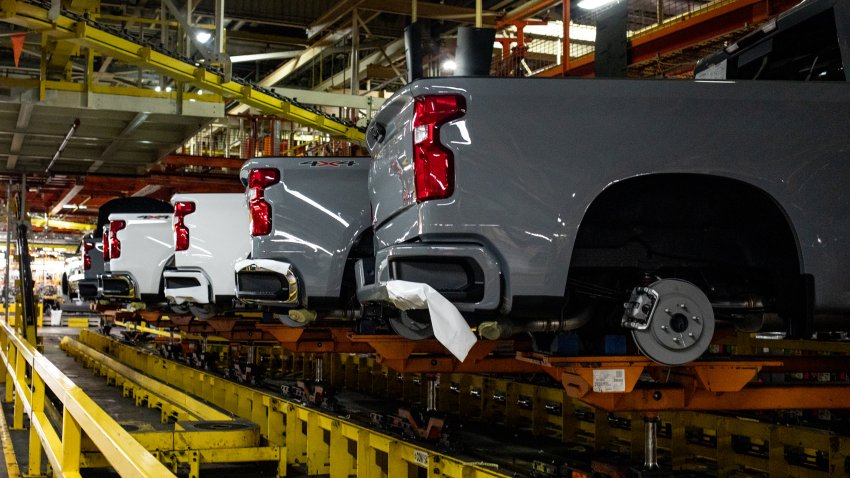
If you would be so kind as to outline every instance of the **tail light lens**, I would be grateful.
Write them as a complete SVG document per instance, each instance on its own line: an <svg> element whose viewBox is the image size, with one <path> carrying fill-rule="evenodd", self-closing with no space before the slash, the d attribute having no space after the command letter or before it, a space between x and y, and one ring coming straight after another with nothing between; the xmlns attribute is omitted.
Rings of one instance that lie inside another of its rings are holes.
<svg viewBox="0 0 850 478"><path fill-rule="evenodd" d="M415 176L416 197L418 202L434 199L443 199L451 196L454 188L454 164L452 152L440 143L440 126L464 115L466 108L464 96L455 95L434 95L414 97L413 140L413 153Z"/></svg>
<svg viewBox="0 0 850 478"><path fill-rule="evenodd" d="M260 236L267 235L271 232L272 224L271 213L272 213L270 204L264 200L264 189L280 181L280 173L277 169L271 168L262 168L260 169L252 169L249 174L248 183L249 206L251 218L251 232L252 236Z"/></svg>
<svg viewBox="0 0 850 478"><path fill-rule="evenodd" d="M91 258L88 253L94 248L94 243L84 242L83 245L84 245L83 264L84 270L91 270L92 265Z"/></svg>
<svg viewBox="0 0 850 478"><path fill-rule="evenodd" d="M102 252L104 261L108 262L110 260L109 249L109 228L104 227L102 239Z"/></svg>
<svg viewBox="0 0 850 478"><path fill-rule="evenodd" d="M183 251L188 249L190 240L189 235L189 230L184 221L185 216L194 212L195 212L196 207L194 202L176 202L174 205L174 215L175 251Z"/></svg>
<svg viewBox="0 0 850 478"><path fill-rule="evenodd" d="M115 220L110 222L110 226L109 255L110 259L116 259L120 257L121 253L121 244L117 237L118 232L126 227L126 222L123 220Z"/></svg>

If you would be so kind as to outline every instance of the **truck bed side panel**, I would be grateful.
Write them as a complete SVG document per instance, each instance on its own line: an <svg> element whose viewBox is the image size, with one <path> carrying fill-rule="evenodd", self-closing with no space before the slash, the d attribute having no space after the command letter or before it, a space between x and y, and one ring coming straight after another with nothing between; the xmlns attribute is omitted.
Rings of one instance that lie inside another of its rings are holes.
<svg viewBox="0 0 850 478"><path fill-rule="evenodd" d="M468 113L442 128L442 142L455 152L455 195L445 200L429 201L414 207L403 203L401 188L376 189L374 181L383 179L377 171L394 171L401 177L412 174L400 160L409 141L409 128L399 132L400 142L388 140L373 149L372 206L378 211L377 248L440 234L440 240L465 240L483 242L501 253L508 295L563 295L574 241L583 216L593 199L610 185L629 178L656 173L689 173L721 176L741 180L768 193L787 216L798 241L803 272L815 274L817 307L822 310L850 310L850 283L844 270L850 262L850 195L846 190L850 180L850 85L845 83L671 82L640 80L554 80L538 79L451 78L419 81L407 87L401 95L464 93ZM387 120L382 110L376 121Z"/></svg>

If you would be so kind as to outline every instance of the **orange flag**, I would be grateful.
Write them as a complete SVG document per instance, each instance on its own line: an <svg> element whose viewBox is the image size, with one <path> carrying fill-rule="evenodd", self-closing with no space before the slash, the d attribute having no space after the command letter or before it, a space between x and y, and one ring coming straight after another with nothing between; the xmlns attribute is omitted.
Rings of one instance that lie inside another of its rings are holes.
<svg viewBox="0 0 850 478"><path fill-rule="evenodd" d="M16 67L18 67L20 58L23 48L26 36L26 33L20 33L11 36L11 41L12 45L14 62Z"/></svg>

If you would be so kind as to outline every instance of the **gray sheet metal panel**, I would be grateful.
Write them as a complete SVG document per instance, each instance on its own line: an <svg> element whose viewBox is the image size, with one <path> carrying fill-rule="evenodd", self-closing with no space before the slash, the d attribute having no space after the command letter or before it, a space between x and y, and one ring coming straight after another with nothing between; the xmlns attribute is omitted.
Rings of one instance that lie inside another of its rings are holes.
<svg viewBox="0 0 850 478"><path fill-rule="evenodd" d="M683 173L714 175L741 180L768 193L785 213L797 237L803 271L815 275L817 310L850 311L850 283L845 272L850 262L850 166L850 88L847 83L713 82L634 80L443 78L417 81L396 94L375 118L388 130L385 141L371 150L374 158L370 175L370 192L376 219L376 248L411 240L456 242L461 238L486 244L504 268L506 296L535 295L560 296L564 292L571 253L580 221L593 199L612 183L650 173ZM455 193L451 198L415 204L412 185L410 113L396 114L409 108L413 95L463 93L467 103L467 115L442 127L442 142L455 152Z"/></svg>
<svg viewBox="0 0 850 478"><path fill-rule="evenodd" d="M304 297L338 297L347 255L358 237L370 226L371 218L367 186L367 179L370 157L285 157L280 158L256 158L246 162L240 176L247 178L247 171L256 168L278 168L281 172L281 182L266 189L265 197L273 209L272 234L253 238L251 256L255 259L272 259L292 263L304 287Z"/></svg>

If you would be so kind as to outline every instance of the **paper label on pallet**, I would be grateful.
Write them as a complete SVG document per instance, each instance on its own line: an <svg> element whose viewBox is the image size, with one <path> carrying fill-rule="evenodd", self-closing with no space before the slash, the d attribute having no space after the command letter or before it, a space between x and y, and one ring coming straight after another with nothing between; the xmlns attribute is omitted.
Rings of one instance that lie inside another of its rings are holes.
<svg viewBox="0 0 850 478"><path fill-rule="evenodd" d="M624 369L598 369L593 371L593 391L602 393L611 392L626 392L625 372Z"/></svg>
<svg viewBox="0 0 850 478"><path fill-rule="evenodd" d="M429 458L428 453L418 450L414 450L414 462L419 465L427 467Z"/></svg>

